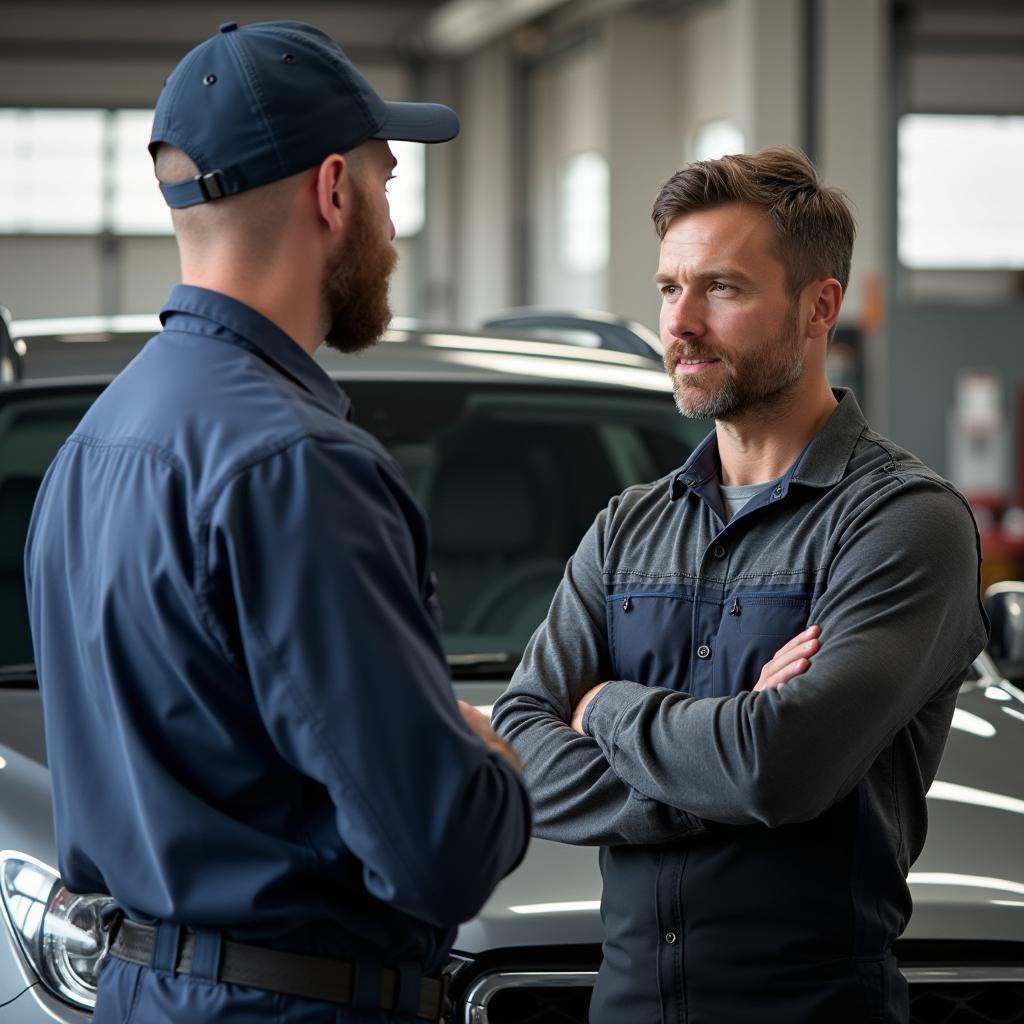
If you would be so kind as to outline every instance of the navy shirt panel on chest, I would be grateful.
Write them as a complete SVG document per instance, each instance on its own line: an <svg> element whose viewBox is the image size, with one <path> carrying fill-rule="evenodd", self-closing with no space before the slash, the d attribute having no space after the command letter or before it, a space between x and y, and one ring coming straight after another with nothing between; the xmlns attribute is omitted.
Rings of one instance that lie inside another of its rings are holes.
<svg viewBox="0 0 1024 1024"><path fill-rule="evenodd" d="M823 584L821 541L790 545L791 555L781 566L773 551L780 518L788 511L772 495L781 485L783 495L789 491L788 479L754 497L740 515L723 525L717 506L717 489L707 484L683 491L672 501L665 489L654 489L642 499L654 523L653 530L677 534L678 542L663 547L662 561L653 573L648 546L636 534L611 548L606 565L607 628L617 678L683 691L695 697L731 696L754 687L762 667L785 642L807 627L813 598Z"/></svg>

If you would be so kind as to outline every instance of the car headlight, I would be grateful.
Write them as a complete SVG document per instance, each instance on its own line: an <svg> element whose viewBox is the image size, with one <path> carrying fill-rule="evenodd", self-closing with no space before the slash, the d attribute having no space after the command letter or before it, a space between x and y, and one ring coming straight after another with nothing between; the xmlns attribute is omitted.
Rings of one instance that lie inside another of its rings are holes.
<svg viewBox="0 0 1024 1024"><path fill-rule="evenodd" d="M91 1009L95 1006L97 975L100 962L106 950L106 941L100 918L102 910L113 901L109 896L73 894L63 887L59 876L54 869L30 856L13 851L4 851L0 856L0 906L6 926L13 936L25 968L32 971L52 993L78 1008Z"/></svg>

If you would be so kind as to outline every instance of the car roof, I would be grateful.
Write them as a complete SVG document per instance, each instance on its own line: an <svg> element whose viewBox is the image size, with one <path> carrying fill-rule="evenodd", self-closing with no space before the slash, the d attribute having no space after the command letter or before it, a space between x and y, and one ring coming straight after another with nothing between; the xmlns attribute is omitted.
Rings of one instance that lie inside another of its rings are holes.
<svg viewBox="0 0 1024 1024"><path fill-rule="evenodd" d="M550 321L536 311L515 311L501 320L503 327L484 327L478 331L456 328L437 328L409 320L395 319L379 344L357 354L344 354L322 345L315 358L335 379L423 379L515 381L568 386L612 386L666 392L671 385L663 370L657 338L644 329L613 318L597 320L606 314L550 314ZM17 381L20 386L34 381L99 380L112 377L161 329L158 317L125 315L13 321L10 325L10 343L18 363ZM610 342L635 351L611 350L603 333L606 324L619 333Z"/></svg>

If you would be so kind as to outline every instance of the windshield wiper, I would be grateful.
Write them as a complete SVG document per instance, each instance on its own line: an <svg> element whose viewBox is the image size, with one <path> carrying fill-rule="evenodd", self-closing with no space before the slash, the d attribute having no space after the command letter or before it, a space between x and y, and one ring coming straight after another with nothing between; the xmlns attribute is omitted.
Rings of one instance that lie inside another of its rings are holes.
<svg viewBox="0 0 1024 1024"><path fill-rule="evenodd" d="M510 679L521 658L520 652L484 652L464 654L449 654L447 660L452 678L462 680L484 676Z"/></svg>

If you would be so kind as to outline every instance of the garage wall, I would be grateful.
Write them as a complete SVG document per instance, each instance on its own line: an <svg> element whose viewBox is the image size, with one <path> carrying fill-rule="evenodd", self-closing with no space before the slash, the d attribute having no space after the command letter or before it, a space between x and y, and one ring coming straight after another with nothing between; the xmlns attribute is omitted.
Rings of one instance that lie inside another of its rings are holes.
<svg viewBox="0 0 1024 1024"><path fill-rule="evenodd" d="M528 303L564 309L604 309L608 307L607 268L587 273L567 269L560 255L561 193L562 175L571 156L594 151L608 158L606 55L600 36L594 35L569 51L537 66L530 75L528 131L530 213Z"/></svg>
<svg viewBox="0 0 1024 1024"><path fill-rule="evenodd" d="M513 53L504 40L465 60L459 70L457 107L462 125L459 137L448 145L456 179L455 294L454 315L458 322L473 326L485 317L512 304L517 242L513 205L515 193L515 94Z"/></svg>
<svg viewBox="0 0 1024 1024"><path fill-rule="evenodd" d="M1012 421L1024 383L1024 273L1009 271L909 271L894 265L894 294L887 338L889 384L885 416L891 436L920 454L941 472L951 472L947 441L947 422L959 373L970 369L994 372L1003 384L1003 409ZM996 113L1024 115L1024 7L1014 16L981 9L969 15L927 10L906 27L899 43L902 55L897 93L900 111L934 113ZM971 161L970 152L950 152L951 161ZM1012 464L1019 464L1013 431L1010 438ZM984 187L984 167L979 167L979 187Z"/></svg>
<svg viewBox="0 0 1024 1024"><path fill-rule="evenodd" d="M0 51L0 107L34 106L151 108L170 69L185 52L226 20L245 22L282 17L279 4L248 0L243 5L219 2L136 5L113 3L5 3ZM177 251L172 237L0 235L0 301L18 317L151 311L159 306L178 277ZM309 21L335 33L382 96L411 99L417 79L413 67L384 58L384 46L421 17L422 5L392 5L386 12L371 4L312 3L293 4L287 16ZM419 238L398 243L400 259L392 290L393 305L399 314L411 314L417 306Z"/></svg>
<svg viewBox="0 0 1024 1024"><path fill-rule="evenodd" d="M660 185L692 156L697 129L711 121L726 120L740 128L752 145L800 144L801 86L799 0L730 0L665 12L642 7L596 20L571 46L531 68L528 97L530 266L527 300L537 304L608 309L655 327L658 304L652 281L657 259L657 242L650 220L651 207ZM560 262L561 174L572 155L592 150L603 154L609 165L610 254L607 269L586 274L574 273Z"/></svg>

